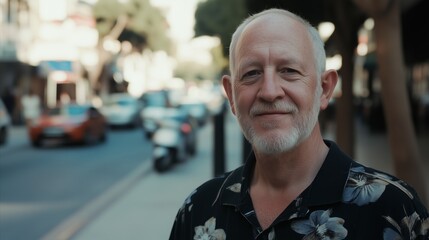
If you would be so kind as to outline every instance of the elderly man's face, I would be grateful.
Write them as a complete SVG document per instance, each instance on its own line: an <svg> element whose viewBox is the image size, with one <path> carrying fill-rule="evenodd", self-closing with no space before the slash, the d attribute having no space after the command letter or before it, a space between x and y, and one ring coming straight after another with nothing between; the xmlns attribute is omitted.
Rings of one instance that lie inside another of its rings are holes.
<svg viewBox="0 0 429 240"><path fill-rule="evenodd" d="M265 16L253 21L247 26L237 44L236 51L233 56L236 61L236 69L233 70L229 98L231 102L233 111L236 115L246 137L258 151L271 154L289 150L309 135L314 128L320 107L320 101L321 89L316 70L312 46L308 33L301 23L283 16Z"/></svg>

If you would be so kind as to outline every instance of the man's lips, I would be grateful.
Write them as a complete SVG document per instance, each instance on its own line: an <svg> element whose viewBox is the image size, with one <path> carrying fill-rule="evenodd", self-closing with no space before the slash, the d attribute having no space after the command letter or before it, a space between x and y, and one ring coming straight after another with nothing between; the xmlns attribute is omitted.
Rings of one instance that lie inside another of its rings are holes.
<svg viewBox="0 0 429 240"><path fill-rule="evenodd" d="M277 111L271 111L269 112L259 112L254 114L254 116L258 117L261 116L273 116L282 115L291 114L291 112Z"/></svg>

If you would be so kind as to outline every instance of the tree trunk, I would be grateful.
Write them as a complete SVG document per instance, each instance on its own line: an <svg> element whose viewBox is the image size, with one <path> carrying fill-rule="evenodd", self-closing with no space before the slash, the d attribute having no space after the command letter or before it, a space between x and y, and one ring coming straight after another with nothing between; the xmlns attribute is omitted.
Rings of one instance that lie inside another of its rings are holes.
<svg viewBox="0 0 429 240"><path fill-rule="evenodd" d="M352 58L353 58L353 54L349 50L348 46L344 46L340 52L342 56L342 65L341 69L339 73L341 77L342 91L342 96L338 100L336 104L336 127L337 125L336 133L336 140L337 142L344 152L353 158L355 157L355 147L354 149L355 141L354 113L353 92L353 66L354 66ZM347 43L343 43L344 45L348 45Z"/></svg>
<svg viewBox="0 0 429 240"><path fill-rule="evenodd" d="M415 132L411 117L410 104L407 94L407 90L405 72L405 67L403 61L403 55L401 33L400 10L400 2L397 0L390 0L383 11L373 11L375 24L376 53L379 69L382 91L382 100L384 107L384 111L388 133L388 138L392 153L395 171L397 176L407 182L415 188L421 198L425 203L427 197L422 163Z"/></svg>
<svg viewBox="0 0 429 240"><path fill-rule="evenodd" d="M353 22L354 20L349 13L348 8L348 3L342 0L338 0L332 2L334 19L337 24L336 29L337 34L340 53L342 57L342 66L339 72L341 79L341 90L342 94L340 98L337 99L336 106L336 141L343 151L351 157L355 158L355 134L353 92L353 54L356 44L357 37Z"/></svg>
<svg viewBox="0 0 429 240"><path fill-rule="evenodd" d="M98 91L103 90L105 82L101 81L100 82L105 65L112 56L112 55L105 50L103 46L105 40L108 39L117 40L120 35L125 28L128 22L128 17L124 15L120 15L115 25L109 33L108 35L103 37L101 36L98 42L97 46L98 58L99 56L98 62L94 70L90 75L90 82L93 89L97 89Z"/></svg>

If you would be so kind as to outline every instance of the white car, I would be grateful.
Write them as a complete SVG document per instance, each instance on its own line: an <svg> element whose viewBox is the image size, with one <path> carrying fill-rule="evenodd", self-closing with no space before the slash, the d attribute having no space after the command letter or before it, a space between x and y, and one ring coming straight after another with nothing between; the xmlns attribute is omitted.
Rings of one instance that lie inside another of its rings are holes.
<svg viewBox="0 0 429 240"><path fill-rule="evenodd" d="M210 118L210 114L209 110L207 106L204 102L196 100L192 101L183 101L179 104L179 108L183 109L186 112L191 116L197 120L199 126L204 126L209 119Z"/></svg>
<svg viewBox="0 0 429 240"><path fill-rule="evenodd" d="M10 117L4 104L2 100L0 98L0 145L4 145L7 142L8 132L11 122Z"/></svg>
<svg viewBox="0 0 429 240"><path fill-rule="evenodd" d="M110 126L122 126L137 127L141 126L141 121L140 112L142 108L142 103L136 98L126 93L116 93L110 95L103 103L103 105L100 110L101 110L102 114L106 117L107 121Z"/></svg>

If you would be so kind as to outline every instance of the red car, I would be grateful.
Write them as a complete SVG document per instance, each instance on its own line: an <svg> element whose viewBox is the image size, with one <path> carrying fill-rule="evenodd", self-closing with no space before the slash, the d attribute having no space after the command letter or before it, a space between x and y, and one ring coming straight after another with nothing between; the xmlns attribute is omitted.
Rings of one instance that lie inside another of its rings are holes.
<svg viewBox="0 0 429 240"><path fill-rule="evenodd" d="M44 142L44 140L54 139L61 140L67 143L79 143L86 144L93 143L97 141L104 142L107 137L108 126L105 118L95 107L88 105L69 104L64 106L52 108L45 110L42 115L29 126L29 135L33 146L40 147Z"/></svg>

